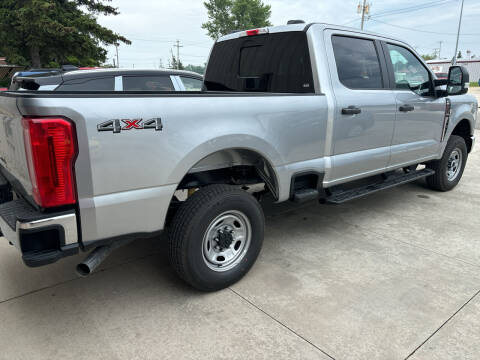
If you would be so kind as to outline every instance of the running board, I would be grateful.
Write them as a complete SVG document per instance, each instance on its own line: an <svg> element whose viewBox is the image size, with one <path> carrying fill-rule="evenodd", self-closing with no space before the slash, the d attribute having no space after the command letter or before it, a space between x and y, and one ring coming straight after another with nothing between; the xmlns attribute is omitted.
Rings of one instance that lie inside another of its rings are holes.
<svg viewBox="0 0 480 360"><path fill-rule="evenodd" d="M340 204L355 199L360 198L373 193L407 183L426 177L433 175L435 171L428 168L407 173L395 174L388 176L385 180L369 184L365 186L343 191L334 192L325 199L326 203L335 204Z"/></svg>

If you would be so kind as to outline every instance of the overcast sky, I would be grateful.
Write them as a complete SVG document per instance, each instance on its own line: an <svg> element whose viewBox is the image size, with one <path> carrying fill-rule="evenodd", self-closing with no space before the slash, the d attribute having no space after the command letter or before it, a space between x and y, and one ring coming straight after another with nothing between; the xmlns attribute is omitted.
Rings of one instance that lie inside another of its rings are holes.
<svg viewBox="0 0 480 360"><path fill-rule="evenodd" d="M213 42L201 27L202 23L207 21L207 14L202 0L113 0L112 5L118 8L121 14L117 16L99 17L99 23L123 35L132 41L132 45L121 45L119 49L120 67L158 68L161 59L166 67L176 40L180 40L180 58L184 64L203 64L206 60ZM372 0L370 11L371 19L366 22L364 29L400 38L413 46L422 54L430 53L439 48L439 41L442 41L441 58L451 58L454 52L460 7L460 0ZM357 13L358 0L263 0L272 6L271 22L275 25L285 24L289 19L302 19L307 22L324 22L355 27L360 27L360 17ZM465 58L468 49L480 59L480 0L465 0L464 11L459 48ZM109 63L116 52L114 47L109 47ZM411 12L412 7L418 9Z"/></svg>

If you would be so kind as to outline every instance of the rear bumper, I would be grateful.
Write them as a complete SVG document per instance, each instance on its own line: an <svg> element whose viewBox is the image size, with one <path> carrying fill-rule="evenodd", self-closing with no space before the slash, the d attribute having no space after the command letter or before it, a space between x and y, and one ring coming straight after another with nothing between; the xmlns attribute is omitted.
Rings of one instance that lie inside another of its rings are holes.
<svg viewBox="0 0 480 360"><path fill-rule="evenodd" d="M35 267L53 263L64 257L78 253L78 238L77 221L75 211L71 210L53 213L42 213L36 210L32 207L23 199L20 199L0 204L0 227L1 231L8 241L14 245L22 254L23 260L27 266Z"/></svg>

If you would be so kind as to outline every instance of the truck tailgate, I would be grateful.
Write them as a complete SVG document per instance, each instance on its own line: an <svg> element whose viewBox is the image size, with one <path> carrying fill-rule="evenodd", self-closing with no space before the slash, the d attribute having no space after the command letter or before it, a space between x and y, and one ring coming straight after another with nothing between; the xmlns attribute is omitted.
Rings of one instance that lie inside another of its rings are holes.
<svg viewBox="0 0 480 360"><path fill-rule="evenodd" d="M23 130L22 125L22 116L17 107L17 97L10 95L2 94L0 97L0 170L8 177L13 177L15 181L12 184L15 188L19 183L28 194L31 194L31 184L29 176L24 144Z"/></svg>

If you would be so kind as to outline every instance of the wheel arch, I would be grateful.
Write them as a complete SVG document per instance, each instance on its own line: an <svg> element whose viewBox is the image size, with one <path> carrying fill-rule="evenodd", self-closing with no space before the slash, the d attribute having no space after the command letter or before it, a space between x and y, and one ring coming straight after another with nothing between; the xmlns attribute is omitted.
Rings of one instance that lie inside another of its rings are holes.
<svg viewBox="0 0 480 360"><path fill-rule="evenodd" d="M256 137L244 135L227 136L209 141L198 146L187 154L183 159L176 167L170 178L170 183L175 183L182 184L186 177L192 174L210 172L222 169L237 167L254 167L262 178L276 199L277 198L279 189L278 175L275 167L284 162L281 155L268 143L264 140Z"/></svg>
<svg viewBox="0 0 480 360"><path fill-rule="evenodd" d="M472 129L470 121L468 119L464 118L457 123L451 133L451 135L454 135L462 137L465 141L467 148L469 154L472 148Z"/></svg>

